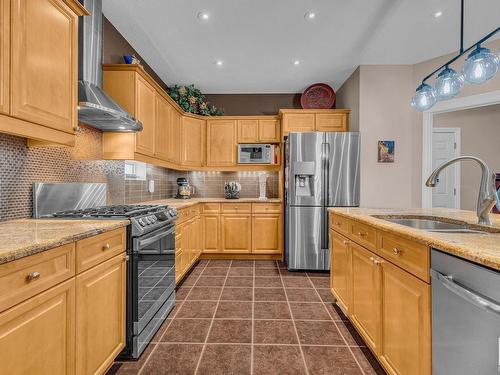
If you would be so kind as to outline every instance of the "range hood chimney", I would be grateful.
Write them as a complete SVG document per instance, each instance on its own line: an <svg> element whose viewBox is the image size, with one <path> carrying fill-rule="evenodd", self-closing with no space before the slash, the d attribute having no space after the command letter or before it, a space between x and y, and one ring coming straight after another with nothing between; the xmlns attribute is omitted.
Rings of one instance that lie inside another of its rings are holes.
<svg viewBox="0 0 500 375"><path fill-rule="evenodd" d="M102 0L80 0L83 6L90 12L90 16L80 17L79 30L78 108L79 122L96 128L104 132L137 132L143 129L142 124L123 109L110 97L102 89L102 59L103 39L102 16Z"/></svg>

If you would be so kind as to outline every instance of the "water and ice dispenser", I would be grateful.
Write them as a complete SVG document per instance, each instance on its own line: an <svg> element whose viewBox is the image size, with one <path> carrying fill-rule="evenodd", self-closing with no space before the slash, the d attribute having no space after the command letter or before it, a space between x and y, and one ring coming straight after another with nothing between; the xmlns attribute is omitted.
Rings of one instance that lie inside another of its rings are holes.
<svg viewBox="0 0 500 375"><path fill-rule="evenodd" d="M294 172L295 194L297 196L314 196L314 192L315 162L294 162Z"/></svg>

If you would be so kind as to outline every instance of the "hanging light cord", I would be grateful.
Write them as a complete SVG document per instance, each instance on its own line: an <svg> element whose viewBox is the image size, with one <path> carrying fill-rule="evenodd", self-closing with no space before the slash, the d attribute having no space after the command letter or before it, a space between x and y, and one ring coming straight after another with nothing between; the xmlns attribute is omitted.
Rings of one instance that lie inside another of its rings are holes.
<svg viewBox="0 0 500 375"><path fill-rule="evenodd" d="M460 50L459 54L435 70L427 76L421 81L423 85L426 81L444 68L447 67L456 61L465 54L474 48L480 45L490 38L496 34L500 32L500 26L472 45L468 48L464 50L464 0L461 0L461 25L460 46Z"/></svg>

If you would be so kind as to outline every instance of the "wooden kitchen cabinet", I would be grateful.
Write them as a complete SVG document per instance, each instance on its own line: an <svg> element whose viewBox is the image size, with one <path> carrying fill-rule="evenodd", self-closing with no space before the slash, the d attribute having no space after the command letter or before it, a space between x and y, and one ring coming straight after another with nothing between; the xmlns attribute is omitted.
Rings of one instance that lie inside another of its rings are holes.
<svg viewBox="0 0 500 375"><path fill-rule="evenodd" d="M282 242L282 218L281 214L252 214L252 227L251 231L252 235L252 253L259 254L281 254L283 246Z"/></svg>
<svg viewBox="0 0 500 375"><path fill-rule="evenodd" d="M75 374L75 280L72 278L7 310L0 313L0 350L2 358L0 366L2 374L16 375L14 374L45 374L62 375Z"/></svg>
<svg viewBox="0 0 500 375"><path fill-rule="evenodd" d="M283 116L283 133L287 134L290 132L313 132L315 129L315 115L312 113L292 113Z"/></svg>
<svg viewBox="0 0 500 375"><path fill-rule="evenodd" d="M259 119L243 119L237 121L237 125L238 143L254 143L258 142L259 136Z"/></svg>
<svg viewBox="0 0 500 375"><path fill-rule="evenodd" d="M390 374L421 375L431 375L431 330L430 313L431 307L430 286L407 272L388 262L383 262L381 266L381 298L382 304L381 331L382 339L379 352L380 358Z"/></svg>
<svg viewBox="0 0 500 375"><path fill-rule="evenodd" d="M135 117L143 124L143 130L136 133L136 152L139 153L150 156L154 156L155 150L155 139L156 117L156 93L154 88L143 78L139 75L137 75L136 88L136 108Z"/></svg>
<svg viewBox="0 0 500 375"><path fill-rule="evenodd" d="M171 161L170 140L172 137L173 130L172 121L172 113L173 109L167 101L162 98L159 94L156 94L156 102L155 106L156 110L155 137L155 156L159 158Z"/></svg>
<svg viewBox="0 0 500 375"><path fill-rule="evenodd" d="M216 253L220 251L220 221L219 214L203 214L203 252L206 253L214 252Z"/></svg>
<svg viewBox="0 0 500 375"><path fill-rule="evenodd" d="M171 116L170 125L168 135L168 139L167 156L166 160L177 166L180 162L180 149L181 135L180 137L181 129L181 114L176 110L172 107L170 112Z"/></svg>
<svg viewBox="0 0 500 375"><path fill-rule="evenodd" d="M236 121L232 120L207 120L207 166L231 166L236 165L237 157L237 134Z"/></svg>
<svg viewBox="0 0 500 375"><path fill-rule="evenodd" d="M10 105L9 93L10 89L10 4L11 0L0 0L0 113L9 115Z"/></svg>
<svg viewBox="0 0 500 375"><path fill-rule="evenodd" d="M126 326L126 259L123 253L94 267L76 276L76 374L104 374L125 345Z"/></svg>
<svg viewBox="0 0 500 375"><path fill-rule="evenodd" d="M352 308L349 312L352 322L365 340L368 345L375 353L379 353L380 333L380 310L381 306L380 285L380 268L375 262L375 255L366 249L354 243L351 244L352 254ZM332 262L336 262L336 258L332 258Z"/></svg>
<svg viewBox="0 0 500 375"><path fill-rule="evenodd" d="M251 214L234 214L224 215L221 215L221 248L222 252L237 253L251 253L252 247L252 243L251 245L252 238L251 234L252 226Z"/></svg>
<svg viewBox="0 0 500 375"><path fill-rule="evenodd" d="M260 119L259 121L258 136L259 142L275 143L279 143L281 136L280 121L277 119Z"/></svg>
<svg viewBox="0 0 500 375"><path fill-rule="evenodd" d="M199 167L205 165L205 125L206 121L195 118L183 116L181 122L181 164L184 166L190 166Z"/></svg>
<svg viewBox="0 0 500 375"><path fill-rule="evenodd" d="M347 238L333 231L330 234L330 259L334 260L331 264L331 275L330 280L332 292L336 298L338 303L345 312L349 313L351 308L351 291L352 287L351 283L352 279L351 251L350 242Z"/></svg>
<svg viewBox="0 0 500 375"><path fill-rule="evenodd" d="M287 135L290 132L307 132L320 131L324 132L341 131L348 131L349 125L349 116L350 110L346 109L285 109L280 111L282 122L282 131L283 135Z"/></svg>
<svg viewBox="0 0 500 375"><path fill-rule="evenodd" d="M347 131L348 127L348 117L343 113L331 113L327 114L315 114L315 130L322 132L338 132Z"/></svg>

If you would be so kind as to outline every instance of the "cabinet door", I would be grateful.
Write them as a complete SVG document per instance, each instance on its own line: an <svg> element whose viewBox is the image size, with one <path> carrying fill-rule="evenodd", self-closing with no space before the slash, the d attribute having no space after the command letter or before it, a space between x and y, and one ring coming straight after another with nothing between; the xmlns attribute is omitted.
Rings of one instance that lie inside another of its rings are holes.
<svg viewBox="0 0 500 375"><path fill-rule="evenodd" d="M10 309L0 313L0 351L2 359L0 366L2 374L50 374L58 375L75 374L75 280L71 279L52 288Z"/></svg>
<svg viewBox="0 0 500 375"><path fill-rule="evenodd" d="M10 7L10 0L0 0L0 113L9 114L9 103L10 81Z"/></svg>
<svg viewBox="0 0 500 375"><path fill-rule="evenodd" d="M286 134L290 132L311 132L315 130L315 115L307 113L308 114L301 113L299 114L293 113L291 114L285 114L283 117L283 133Z"/></svg>
<svg viewBox="0 0 500 375"><path fill-rule="evenodd" d="M259 140L259 120L237 120L238 134L238 143L257 143Z"/></svg>
<svg viewBox="0 0 500 375"><path fill-rule="evenodd" d="M182 276L183 272L183 250L182 246L183 240L183 230L182 232L183 225L177 225L176 227L175 248L176 248L175 255L175 263L176 283L179 281Z"/></svg>
<svg viewBox="0 0 500 375"><path fill-rule="evenodd" d="M35 123L66 132L73 133L76 126L77 112L77 51L78 18L62 0L39 0L35 1L13 0L11 4L12 8L11 38L12 42L11 83L12 115L19 118Z"/></svg>
<svg viewBox="0 0 500 375"><path fill-rule="evenodd" d="M125 254L123 253L76 276L76 374L103 374L113 362L125 345L126 323L126 265Z"/></svg>
<svg viewBox="0 0 500 375"><path fill-rule="evenodd" d="M251 253L251 215L221 215L221 243L223 252L240 253Z"/></svg>
<svg viewBox="0 0 500 375"><path fill-rule="evenodd" d="M205 120L195 119L190 117L182 116L181 127L181 144L182 148L181 155L181 164L187 166L201 166L204 164L205 154L205 134L204 130L205 124Z"/></svg>
<svg viewBox="0 0 500 375"><path fill-rule="evenodd" d="M207 253L216 252L220 252L219 233L220 224L219 215L203 215L203 252Z"/></svg>
<svg viewBox="0 0 500 375"><path fill-rule="evenodd" d="M315 123L316 131L325 131L323 132L332 131L338 132L341 131L347 131L347 123L348 115L343 113L338 114L332 113L334 114L316 114Z"/></svg>
<svg viewBox="0 0 500 375"><path fill-rule="evenodd" d="M381 293L382 297L382 338L379 355L382 362L390 369L389 373L411 375L426 375L431 374L431 328L430 317L431 313L430 298L430 286L424 282L388 262L384 262L381 267L382 273Z"/></svg>
<svg viewBox="0 0 500 375"><path fill-rule="evenodd" d="M236 165L236 124L234 120L207 120L207 166L229 166Z"/></svg>
<svg viewBox="0 0 500 375"><path fill-rule="evenodd" d="M351 265L351 251L348 239L337 233L332 230L330 232L330 248L331 270L330 283L331 281L331 288L337 300L337 302L346 312L350 312L351 302L351 281L352 276Z"/></svg>
<svg viewBox="0 0 500 375"><path fill-rule="evenodd" d="M276 143L280 142L280 124L279 120L259 120L259 141L262 142Z"/></svg>
<svg viewBox="0 0 500 375"><path fill-rule="evenodd" d="M171 162L176 164L180 163L180 145L181 139L180 135L181 125L181 115L178 111L171 107L170 116L171 114L170 127L170 131L168 137L168 155L167 160Z"/></svg>
<svg viewBox="0 0 500 375"><path fill-rule="evenodd" d="M169 161L173 161L171 159L170 140L172 136L172 117L171 112L173 109L169 103L165 99L158 95L156 95L156 119L155 123L156 127L155 132L155 155L159 158Z"/></svg>
<svg viewBox="0 0 500 375"><path fill-rule="evenodd" d="M252 253L271 254L282 254L282 225L281 214L274 215L270 214L268 215L252 215Z"/></svg>
<svg viewBox="0 0 500 375"><path fill-rule="evenodd" d="M156 93L154 88L144 79L141 76L137 75L136 90L136 117L143 125L143 131L136 133L136 152L150 156L154 156L155 148L155 138L156 116L155 106L156 104Z"/></svg>
<svg viewBox="0 0 500 375"><path fill-rule="evenodd" d="M374 260L376 256L369 251L351 242L352 256L352 308L350 311L352 321L369 346L377 353L379 352L380 324L380 267L375 264Z"/></svg>

